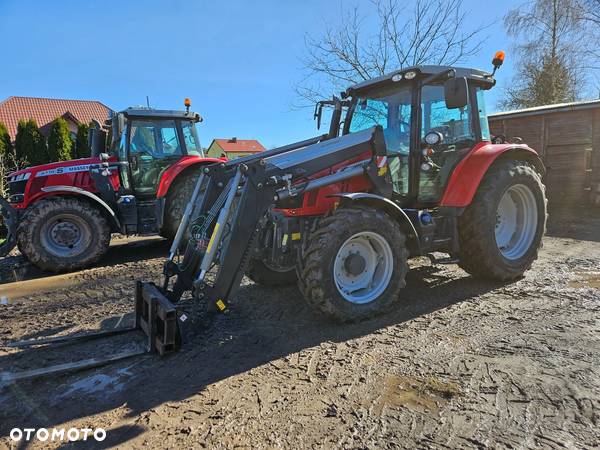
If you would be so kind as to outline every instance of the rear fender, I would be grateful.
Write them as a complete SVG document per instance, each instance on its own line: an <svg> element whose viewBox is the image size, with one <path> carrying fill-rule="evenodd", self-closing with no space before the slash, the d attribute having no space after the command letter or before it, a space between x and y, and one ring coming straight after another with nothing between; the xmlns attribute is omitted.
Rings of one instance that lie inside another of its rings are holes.
<svg viewBox="0 0 600 450"><path fill-rule="evenodd" d="M340 205L345 206L355 204L363 204L383 210L389 215L396 220L407 237L407 246L411 255L419 255L421 254L419 237L414 225L404 210L387 198L375 194L367 193L342 193L338 194L333 194L330 196L340 198Z"/></svg>
<svg viewBox="0 0 600 450"><path fill-rule="evenodd" d="M537 171L543 176L545 175L545 167L537 152L525 145L505 144L492 144L484 142L475 146L463 160L459 162L451 175L439 206L444 207L466 207L471 203L478 188L483 178L492 164L501 159L513 159L529 161L535 166Z"/></svg>
<svg viewBox="0 0 600 450"><path fill-rule="evenodd" d="M114 227L121 232L123 232L119 218L115 212L107 203L94 193L72 186L50 186L42 188L42 191L48 194L72 194L85 196L90 199L109 215L110 218ZM48 199L48 196L44 197Z"/></svg>
<svg viewBox="0 0 600 450"><path fill-rule="evenodd" d="M171 186L181 173L190 168L200 166L216 163L224 162L225 160L218 158L203 158L191 156L187 156L182 158L166 170L165 170L160 179L157 191L157 198L166 197Z"/></svg>

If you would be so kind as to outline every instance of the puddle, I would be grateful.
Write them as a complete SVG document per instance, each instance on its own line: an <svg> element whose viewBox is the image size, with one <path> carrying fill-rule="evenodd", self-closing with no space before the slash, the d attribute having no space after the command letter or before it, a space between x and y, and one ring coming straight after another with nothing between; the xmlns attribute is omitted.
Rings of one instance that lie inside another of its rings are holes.
<svg viewBox="0 0 600 450"><path fill-rule="evenodd" d="M119 380L123 375L128 376L132 374L127 370L132 366L117 370L115 375L111 376L104 374L94 374L72 383L67 391L61 395L61 398L69 396L75 393L92 394L99 392L103 392L103 395L109 392L114 393L121 391L125 385L125 382Z"/></svg>
<svg viewBox="0 0 600 450"><path fill-rule="evenodd" d="M30 295L41 292L53 291L58 289L73 288L83 283L84 280L76 277L76 274L63 274L42 278L4 284L0 286L0 294L2 298L7 300L2 302L4 304L9 304L12 300L29 297Z"/></svg>
<svg viewBox="0 0 600 450"><path fill-rule="evenodd" d="M443 406L453 397L460 394L460 387L455 382L450 382L442 381L433 377L421 378L408 376L390 375L385 380L384 389L381 395L375 403L375 412L380 416L385 406L392 407L405 407L412 410L437 414L440 408Z"/></svg>
<svg viewBox="0 0 600 450"><path fill-rule="evenodd" d="M578 280L571 280L568 284L569 287L576 288L591 288L600 289L600 272L583 272L579 271L574 273L578 276Z"/></svg>

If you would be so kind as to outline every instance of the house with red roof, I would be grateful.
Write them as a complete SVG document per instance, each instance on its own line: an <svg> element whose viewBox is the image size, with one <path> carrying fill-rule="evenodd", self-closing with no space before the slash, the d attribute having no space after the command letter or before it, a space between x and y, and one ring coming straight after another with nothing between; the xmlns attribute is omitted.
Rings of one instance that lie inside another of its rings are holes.
<svg viewBox="0 0 600 450"><path fill-rule="evenodd" d="M225 156L229 159L234 159L239 157L261 152L265 150L264 146L255 140L238 139L236 136L229 139L214 139L208 148L207 152L207 156L212 157L221 157Z"/></svg>
<svg viewBox="0 0 600 450"><path fill-rule="evenodd" d="M22 120L35 119L40 129L42 134L48 137L51 127L51 123L60 116L66 120L70 131L74 137L77 131L77 125L84 123L88 125L93 119L102 124L109 116L112 111L109 107L98 101L86 100L52 99L46 98L12 96L0 102L0 122L4 123L12 140L16 137L18 121Z"/></svg>

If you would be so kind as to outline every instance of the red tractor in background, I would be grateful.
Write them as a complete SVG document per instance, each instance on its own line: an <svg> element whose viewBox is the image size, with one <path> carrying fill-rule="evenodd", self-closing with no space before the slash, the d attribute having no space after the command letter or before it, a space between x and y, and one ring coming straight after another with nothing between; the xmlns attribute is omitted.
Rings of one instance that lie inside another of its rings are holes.
<svg viewBox="0 0 600 450"><path fill-rule="evenodd" d="M41 269L55 272L70 271L83 268L95 262L107 251L112 233L148 235L159 234L169 238L173 238L202 166L223 160L205 157L200 146L195 124L203 119L197 114L189 111L190 103L186 98L186 111L157 110L142 108L129 108L108 119L103 129L99 124L89 131L93 157L29 167L9 175L9 201L0 198L0 207L4 221L4 235L0 241L0 256L5 256L16 244L27 259Z"/></svg>

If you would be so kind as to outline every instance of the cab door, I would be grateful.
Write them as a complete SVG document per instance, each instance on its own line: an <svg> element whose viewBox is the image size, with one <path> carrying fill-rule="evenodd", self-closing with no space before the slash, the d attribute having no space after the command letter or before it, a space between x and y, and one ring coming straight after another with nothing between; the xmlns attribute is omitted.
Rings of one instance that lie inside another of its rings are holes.
<svg viewBox="0 0 600 450"><path fill-rule="evenodd" d="M156 196L159 182L164 171L181 158L183 152L176 120L133 120L129 132L130 139L128 156L132 188L136 196L142 198L152 198Z"/></svg>
<svg viewBox="0 0 600 450"><path fill-rule="evenodd" d="M418 204L436 204L441 198L450 176L456 165L478 141L476 133L474 117L471 102L461 108L448 108L446 104L443 84L424 85L421 92L420 115L421 129L419 139L423 147L425 135L431 132L439 132L443 138L440 144L432 147L432 154L422 160L420 149L416 154L420 162L426 162L423 165L419 164L420 171L418 175L419 182L418 191Z"/></svg>

